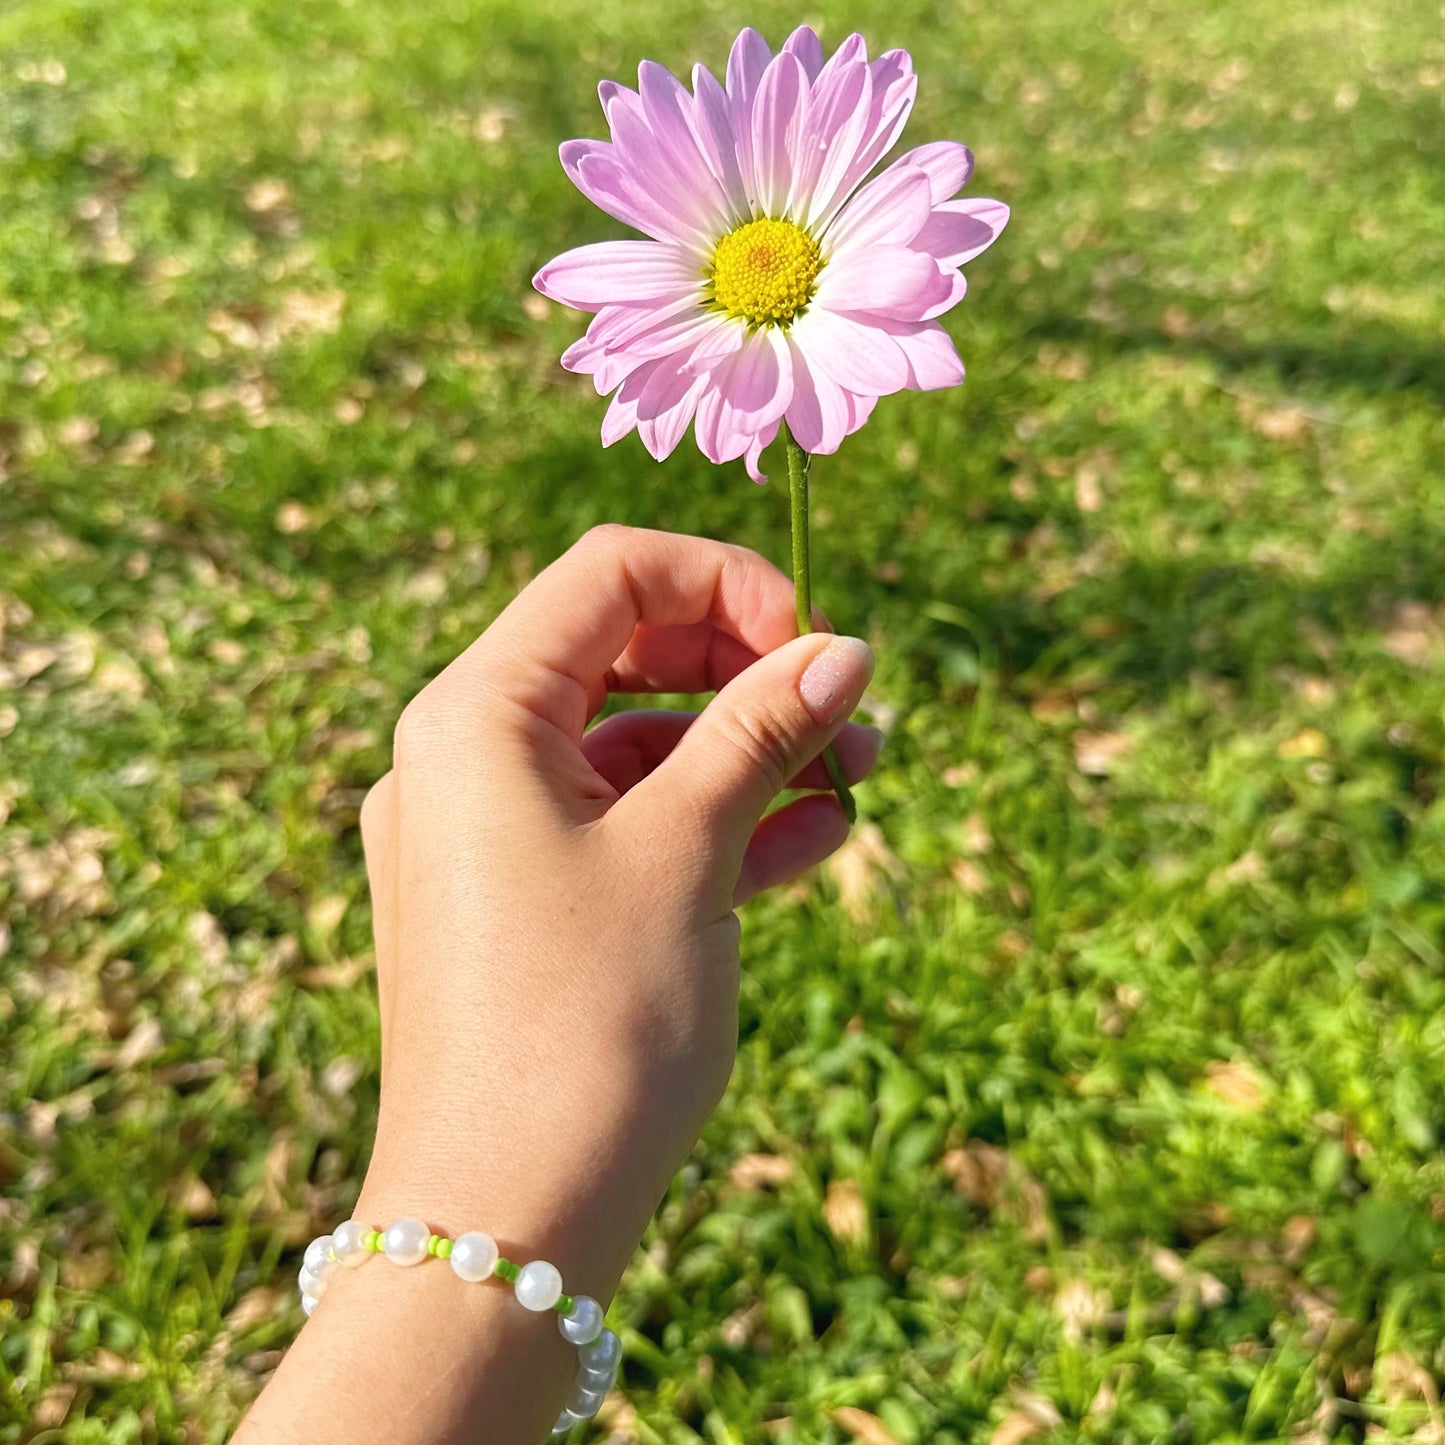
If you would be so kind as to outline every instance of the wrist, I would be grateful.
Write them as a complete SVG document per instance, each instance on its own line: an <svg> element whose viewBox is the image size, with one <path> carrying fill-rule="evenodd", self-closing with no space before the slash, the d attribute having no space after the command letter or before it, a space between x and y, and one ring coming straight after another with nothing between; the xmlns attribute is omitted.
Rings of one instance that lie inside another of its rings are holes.
<svg viewBox="0 0 1445 1445"><path fill-rule="evenodd" d="M398 1217L420 1217L431 1229L454 1238L473 1229L492 1236L502 1256L521 1265L535 1259L548 1259L561 1271L569 1292L587 1294L608 1304L651 1216L657 1198L642 1199L613 1171L520 1163L482 1148L465 1151L437 1151L416 1143L401 1151L384 1146L380 1136L352 1217L382 1231Z"/></svg>

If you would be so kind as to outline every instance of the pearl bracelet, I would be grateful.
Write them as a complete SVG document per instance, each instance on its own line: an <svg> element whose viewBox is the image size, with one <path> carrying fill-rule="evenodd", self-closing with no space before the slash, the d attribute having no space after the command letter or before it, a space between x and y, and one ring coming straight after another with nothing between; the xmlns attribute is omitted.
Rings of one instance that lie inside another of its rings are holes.
<svg viewBox="0 0 1445 1445"><path fill-rule="evenodd" d="M449 1261L454 1273L465 1282L480 1282L497 1275L513 1286L517 1300L531 1312L555 1311L561 1335L578 1349L580 1367L570 1396L551 1433L558 1435L595 1414L619 1375L621 1359L620 1337L603 1326L604 1308L591 1297L564 1294L560 1272L550 1263L539 1260L520 1266L500 1256L496 1242L484 1232L468 1232L455 1239L432 1233L421 1219L402 1217L380 1232L354 1219L343 1222L330 1234L315 1238L306 1249L298 1279L304 1315L311 1316L337 1268L358 1268L374 1255L383 1255L399 1265L412 1266L432 1256Z"/></svg>

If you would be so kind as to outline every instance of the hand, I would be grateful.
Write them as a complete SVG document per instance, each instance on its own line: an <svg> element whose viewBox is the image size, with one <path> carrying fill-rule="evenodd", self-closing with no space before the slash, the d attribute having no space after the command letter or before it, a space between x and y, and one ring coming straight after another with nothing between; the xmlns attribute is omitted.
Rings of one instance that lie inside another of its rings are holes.
<svg viewBox="0 0 1445 1445"><path fill-rule="evenodd" d="M700 539L607 526L589 534L528 586L479 640L412 700L396 730L393 768L367 796L361 822L374 910L382 1039L381 1107L376 1145L355 1216L377 1226L414 1214L446 1234L484 1228L511 1259L550 1258L571 1290L608 1301L658 1202L723 1092L736 1052L739 903L819 862L843 842L848 826L834 796L819 792L762 817L783 787L827 788L818 754L833 739L850 782L867 774L882 735L845 721L871 676L872 656L863 642L817 634L796 638L791 582L755 553ZM422 1436L545 1433L566 1388L566 1352L554 1327L535 1347L552 1351L552 1399L506 1390L507 1420L486 1404L484 1380L418 1427ZM585 732L610 692L708 692L718 694L700 715L624 712ZM418 1422L351 1414L336 1429L357 1439L369 1426L400 1439ZM435 1302L455 1296L459 1282L429 1268L380 1274L437 1276L426 1286ZM390 1291L393 1312L403 1286L368 1269L341 1272ZM327 1319L329 1294L292 1353Z"/></svg>
<svg viewBox="0 0 1445 1445"><path fill-rule="evenodd" d="M524 590L479 640L408 705L397 730L394 766L368 797L361 822L374 903L382 1029L382 1113L365 1199L414 1197L421 1180L443 1200L462 1199L493 1232L530 1243L586 1213L585 1256L613 1288L653 1210L723 1092L735 1057L739 902L814 865L844 841L848 827L834 799L820 793L759 819L787 782L825 789L821 766L804 773L856 705L873 667L864 643L815 635L796 639L789 579L753 552L699 539L606 526L587 536ZM719 692L700 716L622 713L584 732L610 692ZM880 735L853 725L838 740L850 781L865 775L876 757Z"/></svg>

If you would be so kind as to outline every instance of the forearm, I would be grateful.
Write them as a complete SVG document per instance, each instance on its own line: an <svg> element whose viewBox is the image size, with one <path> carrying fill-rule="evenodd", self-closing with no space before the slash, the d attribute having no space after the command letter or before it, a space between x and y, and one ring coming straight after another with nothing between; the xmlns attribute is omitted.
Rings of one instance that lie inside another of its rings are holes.
<svg viewBox="0 0 1445 1445"><path fill-rule="evenodd" d="M280 1442L456 1441L513 1442L545 1439L576 1372L576 1351L561 1338L552 1314L533 1314L519 1307L503 1281L467 1286L437 1261L407 1270L377 1260L360 1269L337 1271L324 1298L235 1435L236 1445L276 1445Z"/></svg>

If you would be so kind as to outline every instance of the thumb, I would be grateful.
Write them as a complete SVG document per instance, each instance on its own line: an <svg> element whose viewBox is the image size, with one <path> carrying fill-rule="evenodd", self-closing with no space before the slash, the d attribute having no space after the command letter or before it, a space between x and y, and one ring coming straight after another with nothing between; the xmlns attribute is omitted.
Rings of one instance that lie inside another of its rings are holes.
<svg viewBox="0 0 1445 1445"><path fill-rule="evenodd" d="M624 796L619 806L646 810L652 823L672 818L681 828L705 831L704 848L713 869L735 872L766 808L781 789L832 740L857 704L873 672L874 656L866 642L853 637L812 634L793 640L760 658L724 686L688 729L667 759L641 784ZM680 840L673 828L663 827L674 847ZM730 896L734 879L728 876L724 892Z"/></svg>

